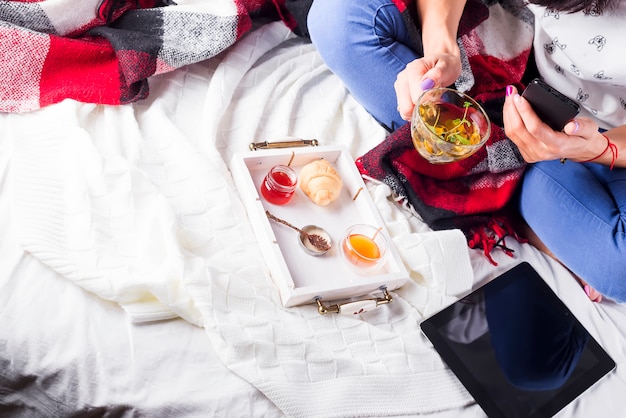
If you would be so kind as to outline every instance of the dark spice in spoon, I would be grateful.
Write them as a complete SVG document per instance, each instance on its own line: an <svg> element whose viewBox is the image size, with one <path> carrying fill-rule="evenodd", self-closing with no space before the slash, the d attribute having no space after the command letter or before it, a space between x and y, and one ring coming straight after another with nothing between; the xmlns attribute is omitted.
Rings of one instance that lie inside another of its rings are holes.
<svg viewBox="0 0 626 418"><path fill-rule="evenodd" d="M277 217L266 210L266 214L269 219L287 226L297 231L302 235L306 237L311 244L316 248L321 251L328 251L331 247L327 240L323 237L317 234L310 234L282 219Z"/></svg>

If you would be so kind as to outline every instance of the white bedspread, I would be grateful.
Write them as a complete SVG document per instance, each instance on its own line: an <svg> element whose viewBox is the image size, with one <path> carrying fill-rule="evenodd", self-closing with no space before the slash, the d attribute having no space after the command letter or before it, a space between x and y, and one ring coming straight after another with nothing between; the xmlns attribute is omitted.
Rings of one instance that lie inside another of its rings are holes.
<svg viewBox="0 0 626 418"><path fill-rule="evenodd" d="M370 191L413 278L393 294L395 302L357 317L319 315L314 305L283 309L227 166L234 154L247 149L249 143L291 136L317 139L323 144L344 144L355 158L382 140L386 134L325 67L312 46L293 36L281 23L263 25L219 57L153 79L150 99L132 106L110 107L66 102L29 114L0 117L2 176L1 210L6 241L0 244L0 275L4 298L0 318L15 327L0 330L4 347L15 337L15 354L23 347L53 347L50 356L17 355L7 379L16 381L42 373L50 373L45 395L57 394L67 410L123 404L138 414L241 416L252 415L275 416L377 416L386 415L479 416L483 414L419 331L419 320L524 258L533 264L621 365L625 357L626 307L612 303L592 304L564 268L527 245L509 243L516 251L515 259L496 253L497 269L479 253L468 250L460 231L433 232L391 200L387 186L370 183ZM601 409L606 417L622 413L617 395L626 389L623 370L615 372L565 411L563 416L585 416ZM142 380L176 376L181 373L191 394L187 400L166 393L174 386L165 380L148 386L169 400L165 404L140 389ZM143 344L151 359L120 360L120 371L111 355L122 355L133 344ZM120 340L121 348L108 354L84 343L104 344L107 335ZM35 336L44 329L68 334L73 350L65 355L53 331ZM30 311L19 304L23 298L42 321L19 318ZM59 395L68 380L76 388L77 396ZM110 375L121 376L116 390L102 382ZM38 369L27 359L50 360L49 368ZM232 397L231 392L247 397L247 401ZM120 323L125 330L105 328ZM185 320L160 321L178 316Z"/></svg>

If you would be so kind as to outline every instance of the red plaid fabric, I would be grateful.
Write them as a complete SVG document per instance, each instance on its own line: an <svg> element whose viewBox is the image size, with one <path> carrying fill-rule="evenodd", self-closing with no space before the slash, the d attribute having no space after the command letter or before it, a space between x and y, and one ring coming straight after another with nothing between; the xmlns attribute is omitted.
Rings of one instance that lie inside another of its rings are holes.
<svg viewBox="0 0 626 418"><path fill-rule="evenodd" d="M0 1L0 112L24 112L34 110L69 98L84 102L117 105L131 102L147 97L149 91L148 80L150 76L213 57L231 45L252 27L252 17L263 14L275 18L283 17L290 29L295 24L286 11L283 0L252 0L188 1L183 5L177 5L171 0L62 0L18 1Z"/></svg>

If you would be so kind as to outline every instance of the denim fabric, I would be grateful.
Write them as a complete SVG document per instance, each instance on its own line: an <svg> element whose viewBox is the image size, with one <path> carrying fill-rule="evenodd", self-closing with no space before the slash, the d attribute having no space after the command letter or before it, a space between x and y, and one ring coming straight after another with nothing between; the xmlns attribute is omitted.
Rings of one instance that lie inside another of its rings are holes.
<svg viewBox="0 0 626 418"><path fill-rule="evenodd" d="M618 168L611 170L606 166L593 163L575 163L569 162L562 164L558 161L546 161L528 165L521 186L519 204L520 211L523 217L548 248L574 273L586 281L594 288L603 294L619 301L626 301L626 169Z"/></svg>
<svg viewBox="0 0 626 418"><path fill-rule="evenodd" d="M406 25L397 7L389 0L346 1L340 0L315 0L308 14L308 29L312 41L327 66L341 78L351 93L377 121L391 131L406 123L399 115L394 85L397 75L410 62L417 58L417 53L410 48L411 42Z"/></svg>

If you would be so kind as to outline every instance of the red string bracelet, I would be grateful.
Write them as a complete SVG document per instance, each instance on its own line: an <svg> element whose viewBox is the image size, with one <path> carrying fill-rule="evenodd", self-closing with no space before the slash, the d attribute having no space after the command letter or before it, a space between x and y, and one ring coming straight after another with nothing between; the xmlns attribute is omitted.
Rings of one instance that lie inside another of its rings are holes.
<svg viewBox="0 0 626 418"><path fill-rule="evenodd" d="M605 149L599 154L595 157L581 162L583 162L583 163L587 162L591 162L598 159L599 158L606 153L606 151L610 149L611 151L612 156L612 160L610 165L610 169L612 170L614 166L616 160L618 156L618 149L616 145L610 141L610 139L606 136L607 135L601 134L607 141L607 145Z"/></svg>

